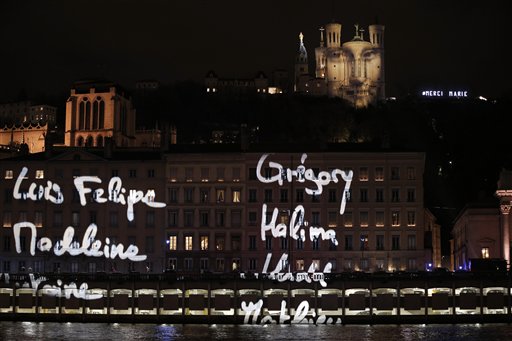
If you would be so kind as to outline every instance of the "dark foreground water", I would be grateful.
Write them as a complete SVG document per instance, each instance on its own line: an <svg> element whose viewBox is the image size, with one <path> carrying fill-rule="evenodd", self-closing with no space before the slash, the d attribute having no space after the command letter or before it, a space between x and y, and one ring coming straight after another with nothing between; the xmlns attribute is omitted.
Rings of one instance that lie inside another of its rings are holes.
<svg viewBox="0 0 512 341"><path fill-rule="evenodd" d="M25 322L14 322L0 321L0 340L20 340L24 341L37 340L167 340L258 340L347 340L361 341L366 340L462 340L466 341L477 340L508 340L512 334L512 325L504 324L413 325L377 325L373 326L361 325L264 325L175 325L83 323Z"/></svg>

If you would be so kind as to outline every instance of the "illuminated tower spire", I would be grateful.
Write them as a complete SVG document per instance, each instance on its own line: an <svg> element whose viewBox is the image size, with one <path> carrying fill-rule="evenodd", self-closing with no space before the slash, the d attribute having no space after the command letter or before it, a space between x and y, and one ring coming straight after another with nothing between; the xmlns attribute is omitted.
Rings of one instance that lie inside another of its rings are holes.
<svg viewBox="0 0 512 341"><path fill-rule="evenodd" d="M299 38L299 49L298 53L296 57L295 66L295 91L299 91L299 81L302 75L307 75L309 71L308 70L308 58L306 49L304 45L304 35L300 31Z"/></svg>

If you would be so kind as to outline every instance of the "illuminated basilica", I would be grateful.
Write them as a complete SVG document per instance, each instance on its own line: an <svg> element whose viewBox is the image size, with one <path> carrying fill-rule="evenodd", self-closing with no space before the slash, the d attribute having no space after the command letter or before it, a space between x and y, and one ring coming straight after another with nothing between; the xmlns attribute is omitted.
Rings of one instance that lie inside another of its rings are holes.
<svg viewBox="0 0 512 341"><path fill-rule="evenodd" d="M320 29L320 46L315 49L315 57L316 67L314 77L309 73L307 51L304 44L304 37L302 32L299 36L300 42L295 64L295 92L311 95L335 97L343 98L354 106L361 108L385 99L384 37L384 25L369 25L369 41L365 40L364 30L355 24L355 35L351 40L341 44L341 24L332 22Z"/></svg>

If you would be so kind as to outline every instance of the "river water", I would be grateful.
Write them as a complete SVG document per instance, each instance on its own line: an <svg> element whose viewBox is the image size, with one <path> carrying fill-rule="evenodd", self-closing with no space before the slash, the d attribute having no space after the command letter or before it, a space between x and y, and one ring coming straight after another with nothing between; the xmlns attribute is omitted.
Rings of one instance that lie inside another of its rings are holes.
<svg viewBox="0 0 512 341"><path fill-rule="evenodd" d="M27 322L16 322L0 321L0 341L17 340L27 341L34 340L180 340L280 340L352 340L356 341L373 340L448 340L452 341L493 340L508 340L512 334L512 325L504 324L411 325L297 325L161 325L149 324L85 323Z"/></svg>

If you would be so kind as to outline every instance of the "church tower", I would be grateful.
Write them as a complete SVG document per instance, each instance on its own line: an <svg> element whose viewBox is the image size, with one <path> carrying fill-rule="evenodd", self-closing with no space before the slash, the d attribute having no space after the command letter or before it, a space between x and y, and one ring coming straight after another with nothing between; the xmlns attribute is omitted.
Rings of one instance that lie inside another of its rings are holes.
<svg viewBox="0 0 512 341"><path fill-rule="evenodd" d="M65 145L73 147L104 147L106 137L111 139L114 144L121 147L133 147L135 144L135 110L129 97L120 87L109 82L96 82L84 81L86 82L76 82L71 90L71 94L66 103L66 112Z"/></svg>
<svg viewBox="0 0 512 341"><path fill-rule="evenodd" d="M305 75L309 79L308 59L307 52L303 40L304 36L301 31L299 35L299 50L295 62L295 71L294 92L303 92L305 83L303 80Z"/></svg>

